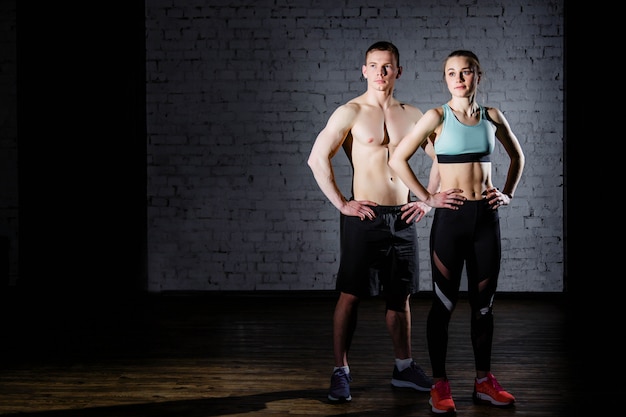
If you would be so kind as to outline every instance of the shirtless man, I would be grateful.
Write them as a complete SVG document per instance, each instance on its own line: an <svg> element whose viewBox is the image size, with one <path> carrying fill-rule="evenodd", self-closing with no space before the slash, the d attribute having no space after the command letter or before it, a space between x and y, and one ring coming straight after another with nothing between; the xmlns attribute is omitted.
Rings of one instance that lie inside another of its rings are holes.
<svg viewBox="0 0 626 417"><path fill-rule="evenodd" d="M417 108L399 101L393 97L395 81L402 75L398 49L390 42L376 42L366 51L362 74L367 82L366 92L337 108L317 137L308 159L308 164L321 191L340 212L340 235L341 257L336 284L339 295L333 318L333 336L334 366L328 398L331 402L352 401L349 384L352 380L348 363L348 354L356 325L359 302L363 297L384 296L386 303L386 324L392 341L395 359L391 383L394 387L409 388L424 392L430 392L432 381L413 360L411 349L411 326L410 295L418 292L418 250L416 225L431 208L420 202L410 202L409 189L388 166L388 159L398 143L424 114ZM351 198L346 198L337 185L331 161L342 146L353 168ZM438 186L436 164L432 164L430 184ZM432 145L426 143L424 149L433 157Z"/></svg>

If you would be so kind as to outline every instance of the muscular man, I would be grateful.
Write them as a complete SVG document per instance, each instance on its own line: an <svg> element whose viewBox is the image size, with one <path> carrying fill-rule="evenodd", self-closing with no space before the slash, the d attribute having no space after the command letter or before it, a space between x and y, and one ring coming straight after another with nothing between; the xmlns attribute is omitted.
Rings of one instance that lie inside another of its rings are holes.
<svg viewBox="0 0 626 417"><path fill-rule="evenodd" d="M418 292L418 250L416 224L431 208L420 202L410 202L409 190L388 165L389 157L402 137L407 134L423 114L417 107L397 101L393 95L395 82L402 74L398 49L390 42L376 42L366 51L362 74L367 82L366 92L338 107L332 114L313 145L308 162L319 187L328 199L340 212L340 235L341 257L336 284L339 295L333 318L333 336L334 366L328 398L331 402L352 401L349 384L352 380L348 363L348 354L357 322L358 304L363 297L384 296L386 301L386 323L393 345L395 360L391 383L395 387L410 388L429 393L432 381L413 360L411 349L411 324L410 295ZM332 160L341 147L346 154L353 168L351 195L347 198L338 187L333 170ZM438 185L436 165L432 166L430 185ZM423 148L433 156L432 145L428 144Z"/></svg>

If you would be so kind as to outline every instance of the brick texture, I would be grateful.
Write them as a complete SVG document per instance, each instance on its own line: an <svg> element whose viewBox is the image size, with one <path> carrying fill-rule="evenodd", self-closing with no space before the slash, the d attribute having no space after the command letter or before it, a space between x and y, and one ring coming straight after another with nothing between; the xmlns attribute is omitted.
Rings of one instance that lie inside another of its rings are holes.
<svg viewBox="0 0 626 417"><path fill-rule="evenodd" d="M564 47L564 1L455 0L374 2L298 1L224 1L147 1L146 16L148 267L148 288L150 292L224 290L332 290L338 265L338 213L319 190L305 161L315 138L336 106L365 91L359 75L365 49L376 40L390 40L399 46L404 73L396 84L396 96L425 110L445 102L448 96L441 72L442 61L451 50L463 48L477 52L485 71L478 95L479 103L499 107L509 120L526 153L526 169L512 205L501 210L503 254L499 291L522 292L563 292L564 260L563 199L564 99L563 95ZM430 268L427 250L431 215L420 224L420 289L430 290ZM507 164L500 146L494 158L494 184L502 188ZM342 154L335 159L342 189L348 194L350 169ZM426 181L429 164L420 153L413 160L420 179Z"/></svg>

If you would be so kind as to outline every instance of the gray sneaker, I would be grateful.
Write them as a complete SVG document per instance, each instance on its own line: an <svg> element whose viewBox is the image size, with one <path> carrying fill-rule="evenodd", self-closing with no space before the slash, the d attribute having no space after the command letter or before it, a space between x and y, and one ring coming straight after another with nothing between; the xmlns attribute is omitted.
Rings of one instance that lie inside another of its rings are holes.
<svg viewBox="0 0 626 417"><path fill-rule="evenodd" d="M347 402L351 401L350 388L349 384L352 380L350 374L346 374L343 369L339 368L332 373L331 380L331 384L328 396L328 400L334 403Z"/></svg>
<svg viewBox="0 0 626 417"><path fill-rule="evenodd" d="M395 365L394 368L391 382L392 386L400 388L409 388L420 391L426 392L430 392L432 384L432 379L426 375L422 369L413 361L410 366L401 372L400 372Z"/></svg>

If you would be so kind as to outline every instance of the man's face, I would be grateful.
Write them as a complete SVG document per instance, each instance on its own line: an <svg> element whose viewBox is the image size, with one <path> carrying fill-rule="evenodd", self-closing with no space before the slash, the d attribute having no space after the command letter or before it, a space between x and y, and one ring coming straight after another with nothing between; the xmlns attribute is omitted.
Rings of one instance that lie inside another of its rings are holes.
<svg viewBox="0 0 626 417"><path fill-rule="evenodd" d="M380 51L374 50L367 55L366 62L363 66L362 73L368 84L378 90L384 90L393 87L395 81L401 74L402 68L397 65L394 55L388 51Z"/></svg>

